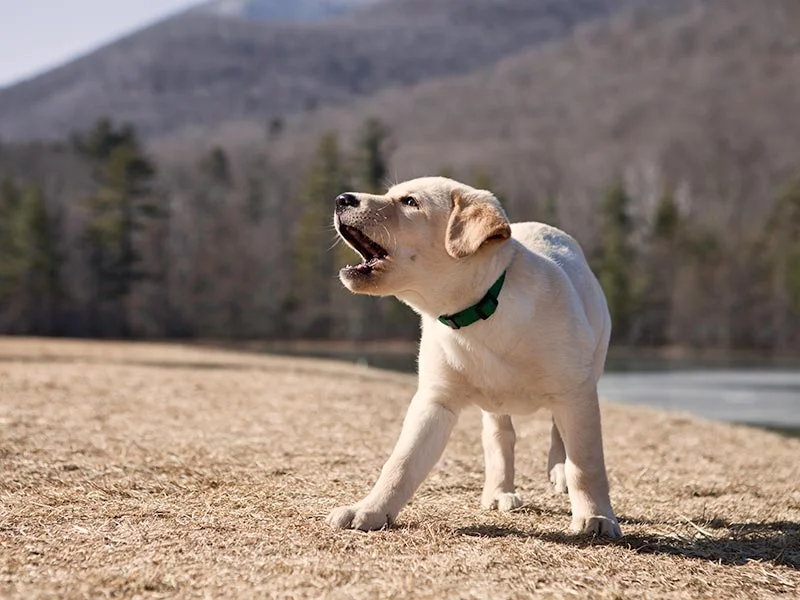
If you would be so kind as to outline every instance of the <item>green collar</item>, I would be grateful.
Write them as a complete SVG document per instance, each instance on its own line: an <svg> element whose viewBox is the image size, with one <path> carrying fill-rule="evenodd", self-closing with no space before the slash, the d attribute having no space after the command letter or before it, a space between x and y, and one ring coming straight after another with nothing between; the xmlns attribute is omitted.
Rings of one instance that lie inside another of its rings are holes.
<svg viewBox="0 0 800 600"><path fill-rule="evenodd" d="M498 306L498 297L502 288L506 274L505 270L481 300L477 303L461 311L451 315L444 315L439 317L438 321L453 329L459 329L470 325L480 320L486 320L495 312Z"/></svg>

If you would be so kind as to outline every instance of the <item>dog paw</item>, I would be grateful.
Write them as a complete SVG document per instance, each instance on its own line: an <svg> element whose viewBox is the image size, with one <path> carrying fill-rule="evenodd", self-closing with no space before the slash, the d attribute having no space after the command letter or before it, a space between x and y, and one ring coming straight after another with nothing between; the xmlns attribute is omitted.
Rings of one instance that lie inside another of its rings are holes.
<svg viewBox="0 0 800 600"><path fill-rule="evenodd" d="M567 493L568 491L565 472L565 467L564 463L558 463L553 466L550 471L549 476L553 491L556 493Z"/></svg>
<svg viewBox="0 0 800 600"><path fill-rule="evenodd" d="M570 529L571 533L578 534L586 534L594 536L608 537L614 539L622 537L622 533L616 517L612 516L592 515L594 516L581 516L573 517Z"/></svg>
<svg viewBox="0 0 800 600"><path fill-rule="evenodd" d="M387 512L382 510L373 510L357 505L334 508L325 520L333 529L353 529L365 531L379 530L391 526L394 521L394 516Z"/></svg>
<svg viewBox="0 0 800 600"><path fill-rule="evenodd" d="M523 506L523 499L521 495L517 493L510 493L497 491L493 493L484 495L482 502L483 508L490 510L495 510L507 512Z"/></svg>

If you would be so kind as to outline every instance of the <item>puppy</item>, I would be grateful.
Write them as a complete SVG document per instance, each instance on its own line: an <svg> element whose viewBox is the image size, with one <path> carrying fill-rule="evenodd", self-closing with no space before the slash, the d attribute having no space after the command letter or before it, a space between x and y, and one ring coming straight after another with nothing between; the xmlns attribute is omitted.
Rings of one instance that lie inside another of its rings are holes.
<svg viewBox="0 0 800 600"><path fill-rule="evenodd" d="M473 188L447 178L420 178L392 187L385 196L350 192L336 197L334 221L338 233L364 260L359 264L341 269L340 281L353 293L395 296L421 315L422 333L418 364L418 387L405 418L399 439L370 494L353 505L333 509L326 521L335 528L374 530L390 525L441 456L460 411L472 404L482 409L485 480L481 504L488 509L511 510L523 504L514 484L514 432L511 417L547 408L553 415L548 473L555 490L569 493L573 532L618 537L622 534L611 506L603 452L597 383L603 371L611 328L605 297L577 242L562 231L538 222L510 224L498 200L489 192Z"/></svg>

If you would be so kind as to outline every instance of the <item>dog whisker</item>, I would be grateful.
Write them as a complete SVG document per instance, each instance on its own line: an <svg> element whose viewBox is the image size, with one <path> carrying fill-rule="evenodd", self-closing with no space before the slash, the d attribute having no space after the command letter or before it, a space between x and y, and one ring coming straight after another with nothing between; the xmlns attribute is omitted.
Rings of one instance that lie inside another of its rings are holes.
<svg viewBox="0 0 800 600"><path fill-rule="evenodd" d="M384 224L380 224L386 232L387 234L390 245L393 249L397 247L396 238Z"/></svg>

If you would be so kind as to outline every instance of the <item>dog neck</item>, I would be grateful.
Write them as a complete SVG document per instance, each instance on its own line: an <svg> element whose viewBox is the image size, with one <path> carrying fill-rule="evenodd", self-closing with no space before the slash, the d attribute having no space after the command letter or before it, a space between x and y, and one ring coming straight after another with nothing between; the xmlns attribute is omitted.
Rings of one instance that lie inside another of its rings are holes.
<svg viewBox="0 0 800 600"><path fill-rule="evenodd" d="M413 289L408 289L396 294L397 298L409 306L419 314L436 319L441 315L456 313L479 302L491 287L509 266L517 249L517 241L509 240L496 247L491 249L491 258L478 261L467 258L459 262L458 267L450 273L431 273L426 285Z"/></svg>

